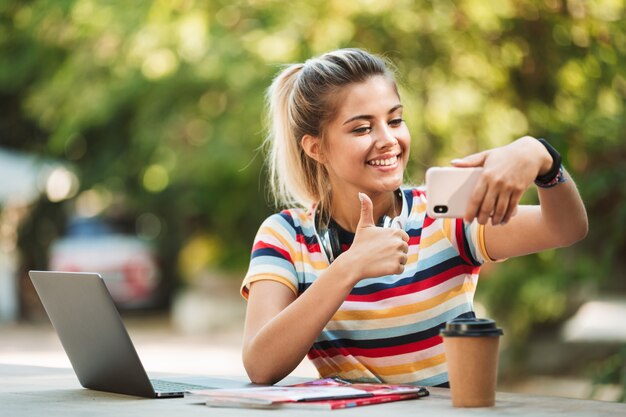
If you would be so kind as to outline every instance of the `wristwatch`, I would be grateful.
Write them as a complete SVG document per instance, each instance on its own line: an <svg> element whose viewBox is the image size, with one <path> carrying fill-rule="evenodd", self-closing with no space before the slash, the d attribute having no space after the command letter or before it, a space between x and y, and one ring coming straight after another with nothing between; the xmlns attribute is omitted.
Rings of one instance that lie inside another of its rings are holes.
<svg viewBox="0 0 626 417"><path fill-rule="evenodd" d="M566 181L562 164L562 158L559 152L544 139L539 138L538 141L546 148L553 160L552 166L548 172L542 175L536 177L535 182L536 185L541 188L551 188L558 184Z"/></svg>

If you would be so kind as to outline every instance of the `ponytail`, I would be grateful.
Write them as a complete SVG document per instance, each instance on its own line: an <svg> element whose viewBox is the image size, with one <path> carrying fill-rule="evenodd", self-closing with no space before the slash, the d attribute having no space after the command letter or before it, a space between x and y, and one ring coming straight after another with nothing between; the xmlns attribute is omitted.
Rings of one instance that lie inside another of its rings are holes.
<svg viewBox="0 0 626 417"><path fill-rule="evenodd" d="M333 96L340 88L353 83L363 82L370 77L380 75L393 80L393 76L383 59L358 49L344 49L327 53L317 58L308 59L304 64L293 64L286 67L274 80L267 92L268 135L265 141L268 151L267 161L269 172L270 191L276 206L292 206L310 208L315 204L321 210L323 218L329 219L330 197L330 182L325 166L307 155L300 144L302 139L306 134L318 137L321 141L321 150L325 150L324 129L335 113L337 104Z"/></svg>
<svg viewBox="0 0 626 417"><path fill-rule="evenodd" d="M287 205L305 206L313 203L310 195L304 191L300 180L306 175L301 165L292 163L301 159L302 150L299 142L301 138L296 137L293 127L294 123L291 108L291 104L293 100L294 85L304 65L300 64L292 64L286 68L275 78L268 91L267 97L269 122L269 134L266 139L266 143L269 147L268 154L270 189L276 206Z"/></svg>

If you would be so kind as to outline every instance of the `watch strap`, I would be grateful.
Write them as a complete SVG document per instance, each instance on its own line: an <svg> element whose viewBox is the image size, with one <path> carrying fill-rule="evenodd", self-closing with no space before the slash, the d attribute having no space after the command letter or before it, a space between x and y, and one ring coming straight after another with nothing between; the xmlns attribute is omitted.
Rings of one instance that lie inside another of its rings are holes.
<svg viewBox="0 0 626 417"><path fill-rule="evenodd" d="M561 169L562 163L562 158L559 152L544 139L540 138L536 140L538 140L546 148L553 160L552 166L548 172L542 175L537 176L535 180L535 184L547 184L551 182L558 176Z"/></svg>

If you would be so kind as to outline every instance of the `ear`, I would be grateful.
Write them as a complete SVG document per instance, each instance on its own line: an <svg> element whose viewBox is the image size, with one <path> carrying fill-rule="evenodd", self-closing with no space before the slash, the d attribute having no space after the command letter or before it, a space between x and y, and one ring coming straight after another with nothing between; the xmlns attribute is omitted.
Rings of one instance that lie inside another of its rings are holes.
<svg viewBox="0 0 626 417"><path fill-rule="evenodd" d="M301 141L301 145L304 151L309 157L313 159L319 163L324 163L325 160L323 154L322 150L321 141L319 137L306 134L302 137Z"/></svg>

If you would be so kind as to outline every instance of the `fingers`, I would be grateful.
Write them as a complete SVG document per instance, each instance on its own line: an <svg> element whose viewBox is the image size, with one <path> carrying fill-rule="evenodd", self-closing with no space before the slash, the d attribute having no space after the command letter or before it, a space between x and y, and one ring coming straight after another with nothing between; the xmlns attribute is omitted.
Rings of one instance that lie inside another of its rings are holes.
<svg viewBox="0 0 626 417"><path fill-rule="evenodd" d="M487 156L490 151L483 151L478 153L472 154L460 159L455 159L451 161L451 164L457 167L478 167L483 166L485 160Z"/></svg>
<svg viewBox="0 0 626 417"><path fill-rule="evenodd" d="M402 260L401 261L397 266L395 271L394 272L396 275L401 274L405 271L406 259Z"/></svg>
<svg viewBox="0 0 626 417"><path fill-rule="evenodd" d="M397 238L401 239L397 241L397 247L402 253L406 254L408 251L409 246L408 244L409 240L409 236L408 235L405 231L401 230L393 230L392 236L393 235L395 239L396 238Z"/></svg>
<svg viewBox="0 0 626 417"><path fill-rule="evenodd" d="M489 189L488 189L483 200L478 212L477 220L479 224L486 224L489 219L493 215L494 211L494 207L496 206L498 199L498 194Z"/></svg>
<svg viewBox="0 0 626 417"><path fill-rule="evenodd" d="M523 193L519 192L515 192L511 194L511 197L509 202L509 206L506 213L503 218L501 224L505 224L509 222L509 221L517 212L517 208L522 197Z"/></svg>
<svg viewBox="0 0 626 417"><path fill-rule="evenodd" d="M400 268L401 266L401 270L396 273L400 273L404 272L404 268L406 264L408 261L408 250L409 246L408 244L408 240L403 240L402 244L400 248L399 263ZM406 233L403 234L406 235ZM407 237L408 239L408 234Z"/></svg>
<svg viewBox="0 0 626 417"><path fill-rule="evenodd" d="M376 226L373 220L373 206L371 200L367 195L360 193L361 209L359 221L353 243L348 251L343 256L350 256L355 257L354 263L365 266L361 272L363 278L397 274L402 273L408 260L409 236L403 229L389 227L385 228Z"/></svg>
<svg viewBox="0 0 626 417"><path fill-rule="evenodd" d="M364 193L360 193L358 194L361 204L361 208L359 222L356 229L358 229L366 227L375 226L375 223L373 219L373 204L370 198Z"/></svg>
<svg viewBox="0 0 626 417"><path fill-rule="evenodd" d="M401 253L397 259L393 273L398 274L400 274L404 272L406 265L408 261L408 254L406 253Z"/></svg>
<svg viewBox="0 0 626 417"><path fill-rule="evenodd" d="M398 244L396 249L393 251L395 252L389 259L391 262L392 270L391 272L395 274L400 274L404 272L406 263L408 262L408 251L409 247L408 242L408 236L405 232L401 231L403 233L394 233L395 238L399 235L402 239Z"/></svg>
<svg viewBox="0 0 626 417"><path fill-rule="evenodd" d="M476 217L478 224L486 224L490 218L493 225L506 224L517 211L517 206L523 194L522 192L512 192L505 188L501 187L497 184L490 186L483 184L479 184L470 200L464 220L470 223Z"/></svg>
<svg viewBox="0 0 626 417"><path fill-rule="evenodd" d="M501 224L508 211L509 205L510 207L511 201L510 203L511 194L505 192L501 194L497 197L497 200L493 210L493 214L491 218L491 221L493 225Z"/></svg>
<svg viewBox="0 0 626 417"><path fill-rule="evenodd" d="M409 239L409 235L403 230L396 229L396 235L400 235L399 236L403 241L408 243Z"/></svg>
<svg viewBox="0 0 626 417"><path fill-rule="evenodd" d="M509 211L509 207L511 206L511 193L504 191L500 191L495 187L487 189L480 205L476 212L477 213L476 218L478 223L483 225L487 223L490 218L493 225L500 225Z"/></svg>
<svg viewBox="0 0 626 417"><path fill-rule="evenodd" d="M515 213L520 200L526 188L524 180L520 180L519 176L508 174L499 170L485 168L482 173L479 180L472 193L464 216L465 222L470 222L476 219L478 223L484 225L491 219L491 223L494 225L506 224Z"/></svg>
<svg viewBox="0 0 626 417"><path fill-rule="evenodd" d="M475 218L479 216L482 204L483 201L488 190L486 181L479 181L471 196L466 209L466 213L463 219L467 222L471 222Z"/></svg>
<svg viewBox="0 0 626 417"><path fill-rule="evenodd" d="M406 255L408 252L408 250L409 246L407 241L403 241L400 247L402 254Z"/></svg>

